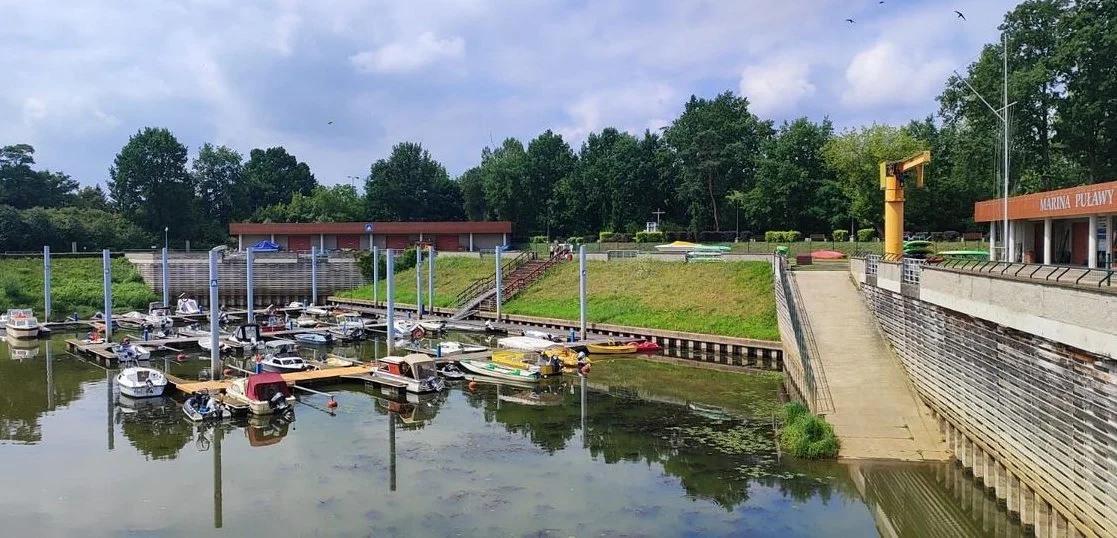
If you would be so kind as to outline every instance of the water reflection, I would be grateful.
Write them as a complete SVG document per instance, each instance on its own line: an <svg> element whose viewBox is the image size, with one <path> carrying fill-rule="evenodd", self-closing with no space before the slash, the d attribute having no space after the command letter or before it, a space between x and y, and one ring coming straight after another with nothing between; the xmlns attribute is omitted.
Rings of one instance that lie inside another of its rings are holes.
<svg viewBox="0 0 1117 538"><path fill-rule="evenodd" d="M117 399L116 421L125 437L145 457L152 460L171 460L176 458L181 450L194 436L193 425L186 420L178 403L169 397L146 398L136 399L121 395Z"/></svg>
<svg viewBox="0 0 1117 538"><path fill-rule="evenodd" d="M10 349L5 346L0 350L0 441L19 443L37 443L43 439L39 420L42 415L68 405L82 396L82 384L100 378L102 369L83 362L70 359L55 364L50 341L43 343L47 353L39 354L40 341L31 340L34 344L34 354L26 354L27 348Z"/></svg>

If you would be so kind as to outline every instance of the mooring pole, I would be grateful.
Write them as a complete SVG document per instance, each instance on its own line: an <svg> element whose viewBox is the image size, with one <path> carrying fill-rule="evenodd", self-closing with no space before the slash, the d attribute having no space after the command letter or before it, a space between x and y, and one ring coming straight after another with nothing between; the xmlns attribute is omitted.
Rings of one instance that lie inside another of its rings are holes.
<svg viewBox="0 0 1117 538"><path fill-rule="evenodd" d="M312 246L311 249L312 264L311 269L311 286L312 290L311 301L311 305L317 305L317 274L318 252L317 247Z"/></svg>
<svg viewBox="0 0 1117 538"><path fill-rule="evenodd" d="M435 259L435 249L433 245L429 248L428 257L428 311L433 311L434 305L434 294L435 272L434 257Z"/></svg>
<svg viewBox="0 0 1117 538"><path fill-rule="evenodd" d="M44 321L49 321L51 310L51 269L50 246L43 246L44 260Z"/></svg>
<svg viewBox="0 0 1117 538"><path fill-rule="evenodd" d="M495 289L496 311L496 316L498 323L501 319L502 301L503 297L502 288L502 267L501 261L502 247L498 245L495 251Z"/></svg>
<svg viewBox="0 0 1117 538"><path fill-rule="evenodd" d="M394 261L393 250L389 248L385 250L386 262L386 274L387 278L386 289L386 336L388 355L392 353L394 346Z"/></svg>
<svg viewBox="0 0 1117 538"><path fill-rule="evenodd" d="M390 483L390 491L395 491L397 479L396 458L396 438L395 429L396 416L395 412L389 411L388 415L389 433Z"/></svg>
<svg viewBox="0 0 1117 538"><path fill-rule="evenodd" d="M246 294L247 316L247 322L250 324L254 323L254 284L253 277L254 255L254 248L248 247L246 254Z"/></svg>
<svg viewBox="0 0 1117 538"><path fill-rule="evenodd" d="M422 285L422 274L423 270L422 263L423 259L421 246L417 244L416 249L416 308L418 320L422 318L423 310Z"/></svg>
<svg viewBox="0 0 1117 538"><path fill-rule="evenodd" d="M103 317L105 325L105 342L112 342L112 300L111 277L111 259L109 249L103 249L103 280L104 308Z"/></svg>
<svg viewBox="0 0 1117 538"><path fill-rule="evenodd" d="M211 380L220 379L220 347L219 340L220 320L218 290L218 256L223 246L218 246L209 251L209 266L210 318L210 341L211 345L210 358Z"/></svg>
<svg viewBox="0 0 1117 538"><path fill-rule="evenodd" d="M212 430L214 434L213 446L214 452L214 526L219 529L223 527L223 487L221 446L223 434L223 428L219 426Z"/></svg>
<svg viewBox="0 0 1117 538"><path fill-rule="evenodd" d="M167 247L163 247L162 250L161 262L162 278L162 285L163 305L169 309L170 303L169 269L168 265L169 257L169 252Z"/></svg>
<svg viewBox="0 0 1117 538"><path fill-rule="evenodd" d="M377 246L372 246L372 256L373 278L373 300L374 306L379 306L379 250Z"/></svg>
<svg viewBox="0 0 1117 538"><path fill-rule="evenodd" d="M583 448L588 446L586 431L586 427L587 409L586 410L587 396L586 390L587 382L586 374L580 374L580 397L581 431L583 443Z"/></svg>
<svg viewBox="0 0 1117 538"><path fill-rule="evenodd" d="M585 340L587 337L587 282L586 257L585 245L579 246L579 291L580 313L580 325L581 339Z"/></svg>

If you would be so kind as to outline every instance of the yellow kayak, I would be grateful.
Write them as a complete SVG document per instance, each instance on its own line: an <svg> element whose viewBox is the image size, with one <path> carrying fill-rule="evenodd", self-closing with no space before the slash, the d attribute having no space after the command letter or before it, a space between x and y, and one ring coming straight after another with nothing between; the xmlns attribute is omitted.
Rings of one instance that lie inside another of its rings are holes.
<svg viewBox="0 0 1117 538"><path fill-rule="evenodd" d="M557 358L562 361L563 365L567 367L577 367L577 353L570 349L563 346L553 346L542 351L543 355L549 358Z"/></svg>
<svg viewBox="0 0 1117 538"><path fill-rule="evenodd" d="M534 371L537 370L541 376L548 376L561 374L561 365L557 365L552 363L551 359L535 352L512 350L497 350L493 352L491 360L495 363L506 367L526 369Z"/></svg>
<svg viewBox="0 0 1117 538"><path fill-rule="evenodd" d="M596 344L590 343L585 345L589 354L632 354L636 352L637 348L635 344L615 344L611 343L607 344Z"/></svg>

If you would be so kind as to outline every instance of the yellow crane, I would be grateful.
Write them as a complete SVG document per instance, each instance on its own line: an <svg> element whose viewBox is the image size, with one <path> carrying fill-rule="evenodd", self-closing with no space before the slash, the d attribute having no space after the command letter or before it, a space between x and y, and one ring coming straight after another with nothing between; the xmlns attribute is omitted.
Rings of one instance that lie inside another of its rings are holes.
<svg viewBox="0 0 1117 538"><path fill-rule="evenodd" d="M910 172L914 171L915 187L923 188L924 174L924 165L931 162L931 151L921 151L905 159L880 163L880 186L885 191L884 196L885 205L884 210L885 227L884 250L886 256L899 259L903 254L904 204L905 198L904 194L905 180Z"/></svg>

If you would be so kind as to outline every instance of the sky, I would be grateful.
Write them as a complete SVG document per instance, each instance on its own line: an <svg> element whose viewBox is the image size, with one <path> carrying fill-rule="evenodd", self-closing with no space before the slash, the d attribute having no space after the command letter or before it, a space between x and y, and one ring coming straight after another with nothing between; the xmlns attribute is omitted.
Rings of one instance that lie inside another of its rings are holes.
<svg viewBox="0 0 1117 538"><path fill-rule="evenodd" d="M330 185L365 177L372 162L387 156L398 141L419 142L455 176L479 162L481 150L510 136L526 141L551 128L577 148L589 133L611 126L638 134L668 125L691 95L710 98L727 89L748 97L752 111L764 119L830 118L839 129L879 122L899 124L937 112L936 98L949 74L975 60L983 44L998 40L997 26L1015 0L629 0L272 0L0 0L0 144L32 143L39 166L68 173L85 185L105 184L113 158L129 137L146 126L167 127L194 153L205 142L227 145L246 155L251 149L281 145L310 166L320 183Z"/></svg>

